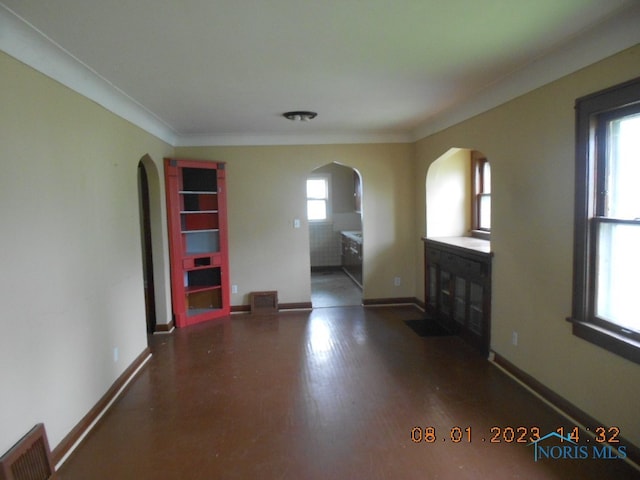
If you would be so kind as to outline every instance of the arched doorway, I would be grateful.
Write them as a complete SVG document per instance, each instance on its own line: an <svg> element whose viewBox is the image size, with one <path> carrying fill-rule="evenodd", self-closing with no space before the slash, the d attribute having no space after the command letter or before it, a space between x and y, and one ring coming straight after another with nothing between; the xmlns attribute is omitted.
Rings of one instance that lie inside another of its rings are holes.
<svg viewBox="0 0 640 480"><path fill-rule="evenodd" d="M320 167L312 171L307 178L307 213L309 229L310 260L311 270L311 299L313 308L342 306L361 305L363 284L362 265L364 241L362 233L362 180L359 172L352 168L334 162Z"/></svg>
<svg viewBox="0 0 640 480"><path fill-rule="evenodd" d="M143 160L138 163L138 184L141 231L142 258L143 270L145 307L147 332L152 334L155 330L157 321L155 303L155 288L153 264L152 236L151 231L150 196L148 175Z"/></svg>

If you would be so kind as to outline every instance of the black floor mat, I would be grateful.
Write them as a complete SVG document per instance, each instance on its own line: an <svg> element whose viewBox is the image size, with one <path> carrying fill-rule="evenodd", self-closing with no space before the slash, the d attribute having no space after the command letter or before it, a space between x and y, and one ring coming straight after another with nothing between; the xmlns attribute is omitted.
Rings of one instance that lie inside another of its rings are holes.
<svg viewBox="0 0 640 480"><path fill-rule="evenodd" d="M416 320L406 320L405 323L417 334L422 337L435 336L447 336L454 335L438 324L435 320L431 319L418 319Z"/></svg>

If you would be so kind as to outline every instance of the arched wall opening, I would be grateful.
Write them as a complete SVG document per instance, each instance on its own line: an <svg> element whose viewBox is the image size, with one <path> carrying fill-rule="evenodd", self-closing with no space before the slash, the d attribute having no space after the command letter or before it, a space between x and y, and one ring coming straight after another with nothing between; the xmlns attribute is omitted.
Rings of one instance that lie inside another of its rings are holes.
<svg viewBox="0 0 640 480"><path fill-rule="evenodd" d="M154 333L156 326L155 289L153 263L153 254L150 209L150 203L149 186L147 170L142 160L138 164L138 183L141 241L145 307L145 313L147 333Z"/></svg>
<svg viewBox="0 0 640 480"><path fill-rule="evenodd" d="M164 215L164 201L161 175L157 166L149 154L142 156L138 163L137 171L140 223L140 230L142 250L142 262L144 279L146 321L148 333L164 332L169 331L173 328L171 316L168 263L164 260L167 250L166 225L163 221Z"/></svg>
<svg viewBox="0 0 640 480"><path fill-rule="evenodd" d="M490 167L486 156L479 151L466 148L451 148L432 163L427 172L425 189L426 193L426 237L447 237L474 236L489 239L491 206L490 197L491 187Z"/></svg>
<svg viewBox="0 0 640 480"><path fill-rule="evenodd" d="M459 335L485 354L489 352L491 325L491 253L489 241L491 221L491 174L488 160L480 151L463 148L451 148L431 164L426 175L426 228L424 281L426 313L436 325L450 333Z"/></svg>
<svg viewBox="0 0 640 480"><path fill-rule="evenodd" d="M362 301L363 277L362 272L364 239L362 233L362 177L356 169L336 162L332 162L319 167L310 172L307 181L307 214L308 218L311 278L312 307L360 305ZM315 202L312 196L323 194L309 191L310 180L320 188L326 181L326 217L322 219L323 200ZM317 205L320 211L312 212L313 205Z"/></svg>

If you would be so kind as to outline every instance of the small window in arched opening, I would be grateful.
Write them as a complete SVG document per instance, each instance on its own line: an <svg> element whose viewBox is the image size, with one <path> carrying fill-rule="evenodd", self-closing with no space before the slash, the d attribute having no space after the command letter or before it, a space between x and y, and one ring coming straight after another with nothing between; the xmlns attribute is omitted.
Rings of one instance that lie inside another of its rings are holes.
<svg viewBox="0 0 640 480"><path fill-rule="evenodd" d="M488 238L491 230L491 170L490 163L484 155L477 151L471 151L472 174L471 211L472 226L471 230L473 236L477 236L483 238Z"/></svg>

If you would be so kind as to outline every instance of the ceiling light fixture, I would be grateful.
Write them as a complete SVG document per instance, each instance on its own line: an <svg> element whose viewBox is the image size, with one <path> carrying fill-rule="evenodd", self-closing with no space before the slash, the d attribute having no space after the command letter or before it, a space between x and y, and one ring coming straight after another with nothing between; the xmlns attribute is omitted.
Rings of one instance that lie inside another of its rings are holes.
<svg viewBox="0 0 640 480"><path fill-rule="evenodd" d="M289 111L291 112L286 112L281 115L291 121L298 121L305 122L311 120L317 116L317 112L307 111Z"/></svg>

